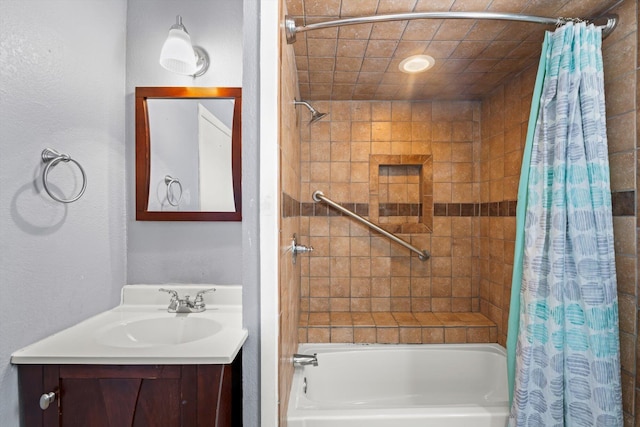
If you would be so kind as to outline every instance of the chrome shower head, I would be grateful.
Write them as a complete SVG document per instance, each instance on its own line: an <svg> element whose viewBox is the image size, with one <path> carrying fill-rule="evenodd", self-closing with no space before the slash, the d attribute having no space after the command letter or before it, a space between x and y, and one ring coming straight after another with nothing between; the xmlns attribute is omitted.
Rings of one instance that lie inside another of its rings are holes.
<svg viewBox="0 0 640 427"><path fill-rule="evenodd" d="M327 113L322 113L318 111L314 108L307 102L306 101L302 101L294 100L294 105L303 105L307 107L310 111L312 115L311 119L309 122L310 124L320 120L329 114Z"/></svg>

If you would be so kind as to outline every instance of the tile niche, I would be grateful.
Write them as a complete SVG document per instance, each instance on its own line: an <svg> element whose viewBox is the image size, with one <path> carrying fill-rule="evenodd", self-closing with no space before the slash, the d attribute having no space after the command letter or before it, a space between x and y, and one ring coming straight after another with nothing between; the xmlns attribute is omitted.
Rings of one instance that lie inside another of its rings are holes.
<svg viewBox="0 0 640 427"><path fill-rule="evenodd" d="M378 224L386 230L393 233L412 234L431 233L433 229L433 210L432 155L370 155L370 191L369 195L370 203L369 216L372 222Z"/></svg>

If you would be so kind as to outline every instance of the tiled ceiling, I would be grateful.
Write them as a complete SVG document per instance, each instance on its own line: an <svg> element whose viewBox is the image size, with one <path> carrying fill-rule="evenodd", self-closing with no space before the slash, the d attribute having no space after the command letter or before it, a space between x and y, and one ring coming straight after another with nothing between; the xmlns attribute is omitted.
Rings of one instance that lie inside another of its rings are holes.
<svg viewBox="0 0 640 427"><path fill-rule="evenodd" d="M309 100L382 100L459 99L480 99L497 85L507 80L528 66L537 63L545 30L554 28L538 24L489 20L447 19L422 19L418 20L354 25L298 33L294 46L301 98ZM464 11L471 12L484 11L554 17L591 17L611 8L620 1L584 0L286 0L288 14L300 25L351 17L410 12ZM427 54L435 58L435 66L424 73L410 74L401 72L398 67L401 60L414 54Z"/></svg>

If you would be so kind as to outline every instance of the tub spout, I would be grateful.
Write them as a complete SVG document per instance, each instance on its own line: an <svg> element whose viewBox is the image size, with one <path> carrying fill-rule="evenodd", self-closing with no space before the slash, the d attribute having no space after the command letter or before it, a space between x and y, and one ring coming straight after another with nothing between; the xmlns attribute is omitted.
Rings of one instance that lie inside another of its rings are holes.
<svg viewBox="0 0 640 427"><path fill-rule="evenodd" d="M317 354L310 355L300 354L294 354L293 357L293 361L294 367L300 367L308 365L317 366L318 366Z"/></svg>

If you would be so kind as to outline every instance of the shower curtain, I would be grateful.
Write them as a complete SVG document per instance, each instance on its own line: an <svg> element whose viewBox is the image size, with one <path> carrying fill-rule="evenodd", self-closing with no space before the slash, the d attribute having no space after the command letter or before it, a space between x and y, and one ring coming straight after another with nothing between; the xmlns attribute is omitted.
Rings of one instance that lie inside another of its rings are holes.
<svg viewBox="0 0 640 427"><path fill-rule="evenodd" d="M533 101L529 135L523 161L522 183L519 190L518 221L522 228L517 235L508 344L508 350L515 353L515 362L510 362L512 397L510 426L539 426L594 427L622 426L617 299L607 144L600 29L584 23L569 23L546 37L539 73L543 73L539 103Z"/></svg>

